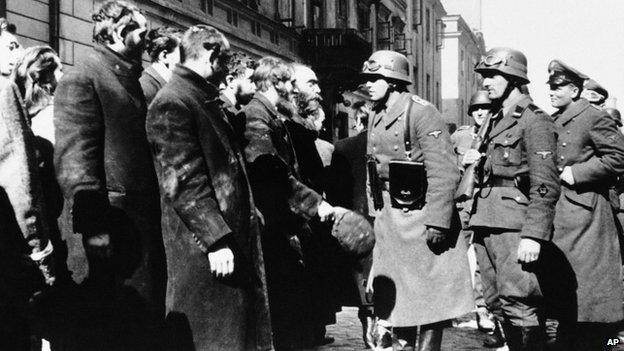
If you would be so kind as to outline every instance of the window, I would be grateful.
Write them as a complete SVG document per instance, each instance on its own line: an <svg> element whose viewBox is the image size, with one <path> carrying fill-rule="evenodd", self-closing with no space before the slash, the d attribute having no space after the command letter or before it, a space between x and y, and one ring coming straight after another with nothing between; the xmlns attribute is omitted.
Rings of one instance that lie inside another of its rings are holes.
<svg viewBox="0 0 624 351"><path fill-rule="evenodd" d="M431 78L429 74L427 74L426 77L426 99L427 101L431 101Z"/></svg>
<svg viewBox="0 0 624 351"><path fill-rule="evenodd" d="M312 26L312 28L322 28L323 26L323 7L322 0L313 0L311 7L311 11L310 14L311 18L310 22Z"/></svg>
<svg viewBox="0 0 624 351"><path fill-rule="evenodd" d="M202 11L205 13L212 15L213 13L213 0L201 0L200 6Z"/></svg>
<svg viewBox="0 0 624 351"><path fill-rule="evenodd" d="M279 45L279 35L276 31L272 30L269 33L270 38L270 42L275 44L278 45Z"/></svg>
<svg viewBox="0 0 624 351"><path fill-rule="evenodd" d="M426 9L425 28L426 26L426 41L429 42L431 41L431 16L430 9Z"/></svg>
<svg viewBox="0 0 624 351"><path fill-rule="evenodd" d="M250 22L251 26L251 30L252 34L257 35L255 36L261 37L261 27L260 23L254 22L252 21Z"/></svg>
<svg viewBox="0 0 624 351"><path fill-rule="evenodd" d="M337 4L336 11L336 20L337 28L346 28L347 26L348 10L347 5L347 1L345 0L338 0L336 6Z"/></svg>
<svg viewBox="0 0 624 351"><path fill-rule="evenodd" d="M360 2L358 3L357 12L358 28L360 31L364 31L364 30L369 28L370 26L370 10L366 3Z"/></svg>
<svg viewBox="0 0 624 351"><path fill-rule="evenodd" d="M464 68L465 64L464 57L464 50L462 49L460 49L460 75L463 76L464 74Z"/></svg>
<svg viewBox="0 0 624 351"><path fill-rule="evenodd" d="M294 0L276 0L275 18L276 20L285 24L286 25L294 26L294 9L295 5L294 4Z"/></svg>
<svg viewBox="0 0 624 351"><path fill-rule="evenodd" d="M238 12L228 9L227 12L227 22L233 25L234 26L238 26Z"/></svg>

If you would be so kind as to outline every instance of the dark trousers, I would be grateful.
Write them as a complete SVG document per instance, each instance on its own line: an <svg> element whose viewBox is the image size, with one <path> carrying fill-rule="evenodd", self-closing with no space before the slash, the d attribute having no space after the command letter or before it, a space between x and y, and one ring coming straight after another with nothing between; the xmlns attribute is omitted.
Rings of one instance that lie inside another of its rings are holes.
<svg viewBox="0 0 624 351"><path fill-rule="evenodd" d="M490 303L496 304L496 292L506 322L517 327L529 327L541 325L541 309L542 297L536 275L526 270L517 260L517 251L520 240L519 232L509 232L482 230L476 230L474 241L483 284Z"/></svg>

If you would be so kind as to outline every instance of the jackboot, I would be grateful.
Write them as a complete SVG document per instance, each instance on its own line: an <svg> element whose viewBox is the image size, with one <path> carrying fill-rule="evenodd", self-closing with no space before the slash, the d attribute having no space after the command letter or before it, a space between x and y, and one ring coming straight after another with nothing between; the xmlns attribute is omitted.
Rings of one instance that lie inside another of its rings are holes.
<svg viewBox="0 0 624 351"><path fill-rule="evenodd" d="M509 351L543 351L545 342L544 331L542 326L520 327L513 326L507 323L504 323L503 328Z"/></svg>
<svg viewBox="0 0 624 351"><path fill-rule="evenodd" d="M498 348L504 346L505 342L505 338L503 334L501 323L497 320L494 320L494 329L491 333L487 335L483 342L483 346L490 348Z"/></svg>
<svg viewBox="0 0 624 351"><path fill-rule="evenodd" d="M420 327L420 331L418 339L418 351L441 351L441 344L443 333L444 326L440 322L439 323L426 325Z"/></svg>

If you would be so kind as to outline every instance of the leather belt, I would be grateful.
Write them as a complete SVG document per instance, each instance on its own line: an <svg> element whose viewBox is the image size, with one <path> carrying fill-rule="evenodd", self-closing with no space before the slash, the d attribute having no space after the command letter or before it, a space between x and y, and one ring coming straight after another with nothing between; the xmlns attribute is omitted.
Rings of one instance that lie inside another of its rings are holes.
<svg viewBox="0 0 624 351"><path fill-rule="evenodd" d="M516 187L517 185L515 179L511 178L493 177L488 180L488 181L486 185L488 187Z"/></svg>

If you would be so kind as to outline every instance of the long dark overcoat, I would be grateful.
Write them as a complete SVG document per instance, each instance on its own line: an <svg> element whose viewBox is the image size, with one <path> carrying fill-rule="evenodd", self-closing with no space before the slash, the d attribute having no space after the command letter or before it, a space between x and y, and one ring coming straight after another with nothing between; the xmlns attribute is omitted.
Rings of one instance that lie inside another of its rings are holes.
<svg viewBox="0 0 624 351"><path fill-rule="evenodd" d="M160 221L160 209L157 180L145 131L145 103L138 79L141 71L140 64L131 62L106 47L96 45L83 62L64 76L56 91L54 110L55 136L55 164L58 180L67 201L61 221L62 234L68 243L68 264L75 281L80 282L86 278L76 295L69 299L75 309L69 320L74 322L67 330L68 344L76 344L76 349L151 349L158 336L158 325L164 317L166 271ZM90 273L80 236L73 233L93 233L110 232L113 249L113 264L102 269L109 282L93 277L93 266Z"/></svg>
<svg viewBox="0 0 624 351"><path fill-rule="evenodd" d="M167 324L172 350L272 350L270 323L258 219L246 173L243 156L236 143L234 133L221 109L217 88L186 67L177 66L169 83L157 95L150 107L147 120L147 131L157 165L163 206L163 231L168 265L167 303ZM232 278L222 279L213 277L205 251L219 244L227 244L234 253L234 272Z"/></svg>
<svg viewBox="0 0 624 351"><path fill-rule="evenodd" d="M609 187L614 185L616 176L624 173L624 138L618 130L615 122L605 113L595 108L586 99L579 99L571 104L564 112L554 114L556 128L559 135L557 152L559 172L566 166L571 166L575 184L571 186L562 185L554 221L555 230L553 238L554 244L563 251L575 275L577 287L576 291L577 309L571 313L581 322L599 322L603 323L616 322L624 319L623 298L623 290L621 278L621 261L615 217L609 199Z"/></svg>
<svg viewBox="0 0 624 351"><path fill-rule="evenodd" d="M249 166L250 178L257 206L264 216L266 225L262 233L262 245L265 257L271 317L276 348L287 347L301 347L312 342L312 330L311 289L303 261L300 237L309 234L310 229L306 224L307 220L315 216L322 197L299 181L298 166L290 135L284 124L284 116L278 113L276 108L262 93L257 93L245 108L246 120L246 129L245 134L248 144L245 149L245 156Z"/></svg>

